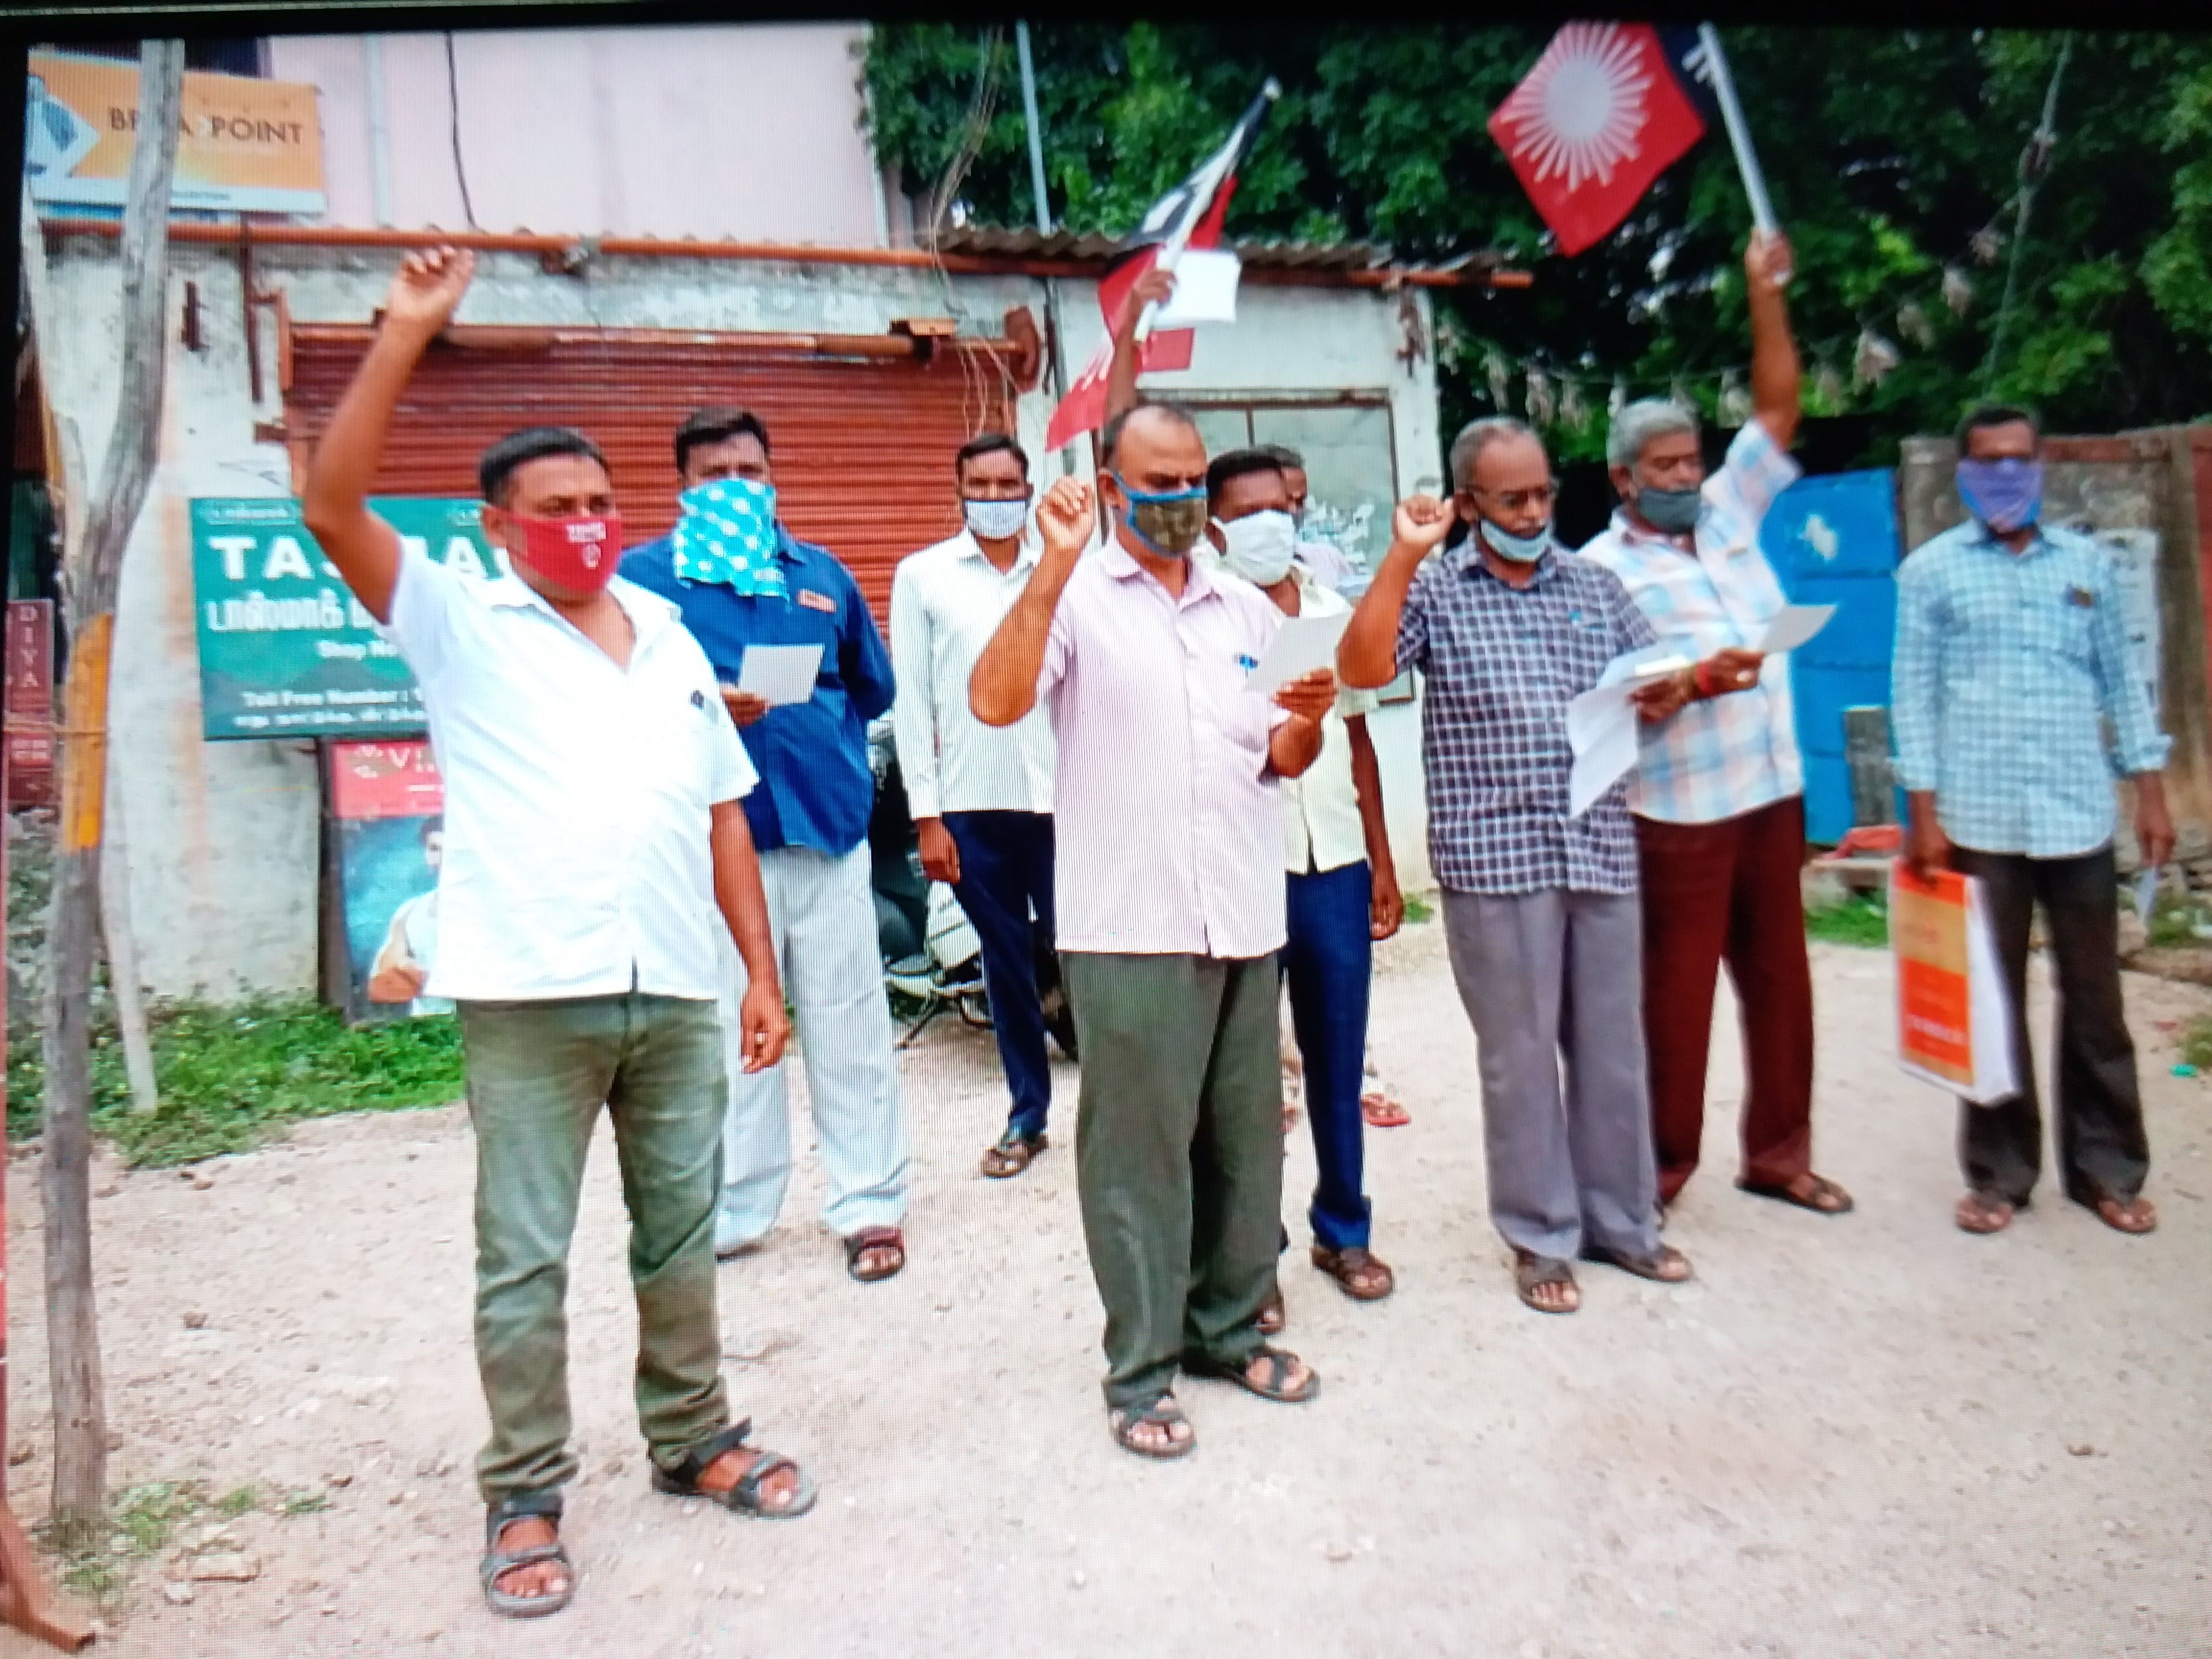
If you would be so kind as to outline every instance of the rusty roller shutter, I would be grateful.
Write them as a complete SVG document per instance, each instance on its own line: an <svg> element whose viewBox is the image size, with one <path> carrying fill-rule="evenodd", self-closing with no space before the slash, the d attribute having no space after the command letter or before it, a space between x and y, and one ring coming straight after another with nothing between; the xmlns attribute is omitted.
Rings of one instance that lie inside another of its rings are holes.
<svg viewBox="0 0 2212 1659"><path fill-rule="evenodd" d="M1012 391L996 350L945 342L926 360L896 337L808 347L779 336L780 348L740 335L629 337L581 331L532 334L519 330L499 349L441 345L426 355L392 422L375 494L474 497L477 457L487 445L518 428L543 424L576 426L605 450L630 540L663 534L676 518L672 431L694 409L716 404L752 409L770 431L780 511L796 535L828 546L852 568L880 624L885 621L893 568L901 557L958 529L950 461L957 447L981 429L1010 429ZM295 331L291 382L286 392L287 435L298 447L319 438L372 337L367 327L301 327Z"/></svg>

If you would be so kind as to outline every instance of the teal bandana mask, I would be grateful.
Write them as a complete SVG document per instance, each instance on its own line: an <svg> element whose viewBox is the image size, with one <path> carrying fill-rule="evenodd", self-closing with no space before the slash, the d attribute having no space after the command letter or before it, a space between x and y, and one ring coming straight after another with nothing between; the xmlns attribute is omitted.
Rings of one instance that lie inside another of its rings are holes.
<svg viewBox="0 0 2212 1659"><path fill-rule="evenodd" d="M775 528L775 491L772 486L753 480L732 477L702 484L684 492L680 499L682 514L672 533L674 574L688 580L726 586L739 596L789 597Z"/></svg>

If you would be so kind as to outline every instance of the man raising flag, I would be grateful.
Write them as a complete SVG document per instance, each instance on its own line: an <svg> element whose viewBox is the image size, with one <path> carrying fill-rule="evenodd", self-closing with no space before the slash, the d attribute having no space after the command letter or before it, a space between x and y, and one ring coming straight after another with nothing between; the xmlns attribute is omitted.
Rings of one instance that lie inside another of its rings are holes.
<svg viewBox="0 0 2212 1659"><path fill-rule="evenodd" d="M1139 279L1156 269L1171 271L1184 249L1217 246L1239 167L1281 88L1272 78L1236 125L1221 147L1186 179L1156 201L1125 245L1097 291L1107 330L1094 356L1052 414L1045 447L1056 450L1104 424L1115 326ZM1141 369L1153 374L1188 369L1192 356L1192 330L1152 334L1140 327Z"/></svg>

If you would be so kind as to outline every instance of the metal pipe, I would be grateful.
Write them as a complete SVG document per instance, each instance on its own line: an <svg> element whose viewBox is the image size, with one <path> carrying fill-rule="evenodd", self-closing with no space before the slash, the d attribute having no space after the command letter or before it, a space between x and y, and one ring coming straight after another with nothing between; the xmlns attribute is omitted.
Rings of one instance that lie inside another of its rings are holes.
<svg viewBox="0 0 2212 1659"><path fill-rule="evenodd" d="M955 274L1097 278L1108 261L1052 260L946 253L933 258L927 251L609 237L597 243L600 257L669 258L941 270ZM538 254L567 254L583 240L578 236L305 225L254 225L252 234L255 245L357 248L421 248L447 246L475 251ZM1240 280L1268 285L1384 288L1400 283L1425 288L1526 288L1532 283L1529 273L1503 269L1469 271L1401 270L1385 268L1323 271L1246 264ZM237 224L179 222L168 228L172 242L237 246L240 236ZM120 232L115 221L46 217L42 226L48 239L82 235L114 239Z"/></svg>
<svg viewBox="0 0 2212 1659"><path fill-rule="evenodd" d="M378 227L389 227L392 222L386 99L384 70L383 37L373 33L365 37L366 100L368 107L373 214Z"/></svg>
<svg viewBox="0 0 2212 1659"><path fill-rule="evenodd" d="M1049 235L1052 231L1030 40L1025 21L1016 21L1016 37L1036 219L1040 234Z"/></svg>

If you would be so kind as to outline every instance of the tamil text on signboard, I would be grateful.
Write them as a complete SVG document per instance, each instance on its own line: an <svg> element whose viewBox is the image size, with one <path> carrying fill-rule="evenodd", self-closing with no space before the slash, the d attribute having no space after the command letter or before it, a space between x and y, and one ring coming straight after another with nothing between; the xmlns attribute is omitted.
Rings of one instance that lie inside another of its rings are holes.
<svg viewBox="0 0 2212 1659"><path fill-rule="evenodd" d="M313 86L192 71L185 76L172 201L178 209L319 216L326 210L319 118ZM34 199L40 204L119 208L125 199L139 102L138 68L130 62L40 52L29 54L26 118L26 175Z"/></svg>
<svg viewBox="0 0 2212 1659"><path fill-rule="evenodd" d="M194 500L191 507L204 737L214 739L301 736L365 737L411 735L425 727L419 693L406 665L307 532L296 501L278 497ZM481 576L505 563L482 536L480 502L388 497L371 504L410 547L465 573Z"/></svg>

